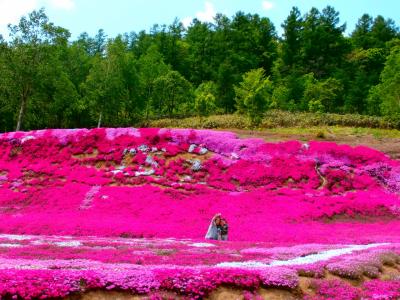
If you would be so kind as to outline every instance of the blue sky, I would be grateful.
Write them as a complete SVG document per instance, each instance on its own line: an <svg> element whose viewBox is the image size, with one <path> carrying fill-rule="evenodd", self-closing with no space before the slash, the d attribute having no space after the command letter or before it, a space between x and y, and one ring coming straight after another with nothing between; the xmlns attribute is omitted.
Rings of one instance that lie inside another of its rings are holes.
<svg viewBox="0 0 400 300"><path fill-rule="evenodd" d="M399 27L400 23L400 0L334 0L329 1L321 0L111 0L0 0L0 34L6 35L7 29L5 24L18 22L21 16L37 8L44 7L51 21L70 30L73 38L85 31L93 35L102 27L111 38L119 33L134 31L149 30L153 24L171 24L175 17L187 24L194 16L204 21L211 21L216 12L220 12L230 16L240 10L250 13L256 13L270 18L280 33L281 24L287 16L292 6L298 6L303 14L314 6L321 9L327 5L333 5L340 13L341 22L347 22L348 32L352 30L359 17L365 12L375 16L379 14L393 19Z"/></svg>

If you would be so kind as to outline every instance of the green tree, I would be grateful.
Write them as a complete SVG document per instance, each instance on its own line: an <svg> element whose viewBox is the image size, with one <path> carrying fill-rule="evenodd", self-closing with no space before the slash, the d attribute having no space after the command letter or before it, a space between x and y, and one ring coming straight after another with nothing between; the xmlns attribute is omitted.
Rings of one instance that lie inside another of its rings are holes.
<svg viewBox="0 0 400 300"><path fill-rule="evenodd" d="M285 110L289 109L288 104L289 106L290 96L290 89L286 86L282 84L278 85L275 85L273 90L272 99L270 106L270 108L278 109L285 109Z"/></svg>
<svg viewBox="0 0 400 300"><path fill-rule="evenodd" d="M373 47L380 48L384 48L386 43L396 37L398 33L398 29L392 19L386 19L380 15L375 18L371 28L371 37L373 45Z"/></svg>
<svg viewBox="0 0 400 300"><path fill-rule="evenodd" d="M131 58L126 50L126 46L121 39L121 37L118 37L114 40L110 40L107 45L106 52L106 56L102 57L98 55L94 58L92 67L85 81L82 85L85 99L89 104L92 110L98 117L97 127L101 127L104 118L107 124L111 124L118 119L118 114L126 110L128 103L133 100L130 98L135 94L132 90L132 81L135 81L135 72Z"/></svg>
<svg viewBox="0 0 400 300"><path fill-rule="evenodd" d="M282 25L283 31L284 29L282 44L282 54L283 64L286 70L290 70L298 61L300 57L301 45L301 33L303 29L303 20L301 17L300 11L297 7L293 7L289 15L285 21Z"/></svg>
<svg viewBox="0 0 400 300"><path fill-rule="evenodd" d="M139 86L138 95L140 99L141 106L144 111L145 118L147 122L150 115L153 114L152 107L153 99L155 91L154 89L156 80L160 77L167 74L172 69L167 65L165 64L162 56L157 49L158 48L154 45L149 48L145 54L140 57L137 61L137 67L139 79Z"/></svg>
<svg viewBox="0 0 400 300"><path fill-rule="evenodd" d="M80 100L81 99L76 87L65 72L61 72L58 77L54 77L53 87L54 85L54 92L52 96L53 100L49 108L49 112L51 117L50 122L50 127L60 127L69 128L74 127L74 115L78 114L85 108Z"/></svg>
<svg viewBox="0 0 400 300"><path fill-rule="evenodd" d="M314 78L314 74L310 73L305 76L305 88L303 96L303 102L307 103L309 111L318 112L332 112L337 111L336 102L337 104L337 99L341 92L343 88L341 82L334 78L330 78L323 80L318 81Z"/></svg>
<svg viewBox="0 0 400 300"><path fill-rule="evenodd" d="M223 108L226 113L235 111L235 106L234 97L235 95L233 87L240 82L242 74L256 68L263 68L268 76L271 74L272 66L277 54L277 41L275 27L268 18L263 18L256 14L245 14L239 11L231 20L223 15L217 15L214 38L215 56L216 61L215 68L217 71L216 77L211 79L217 83L219 91L218 98L219 106Z"/></svg>
<svg viewBox="0 0 400 300"><path fill-rule="evenodd" d="M51 24L43 10L35 11L20 20L18 24L10 27L10 39L6 42L0 35L0 130L52 127L89 127L94 125L121 126L134 124L143 119L198 113L201 117L213 112L246 113L253 123L258 123L265 109L276 108L288 110L362 113L396 115L396 96L397 74L395 54L398 44L399 30L393 20L378 16L374 18L366 14L361 17L350 37L344 36L345 25L340 22L339 13L329 6L320 11L314 8L304 15L294 6L283 24L283 37L279 39L270 20L255 14L237 13L231 17L218 13L211 23L194 20L187 29L176 19L169 25L154 25L149 32L128 33L109 40L101 28L94 37L84 33L71 42L68 30Z"/></svg>
<svg viewBox="0 0 400 300"><path fill-rule="evenodd" d="M268 103L270 102L272 90L272 83L269 78L265 76L265 71L261 68L250 71L244 74L242 82L234 88L236 96L235 98L237 107L239 113L245 113L249 118L252 124L255 125L259 123L266 108Z"/></svg>
<svg viewBox="0 0 400 300"><path fill-rule="evenodd" d="M14 124L15 115L16 111L15 101L13 101L13 95L12 90L9 89L10 85L12 85L11 81L12 77L8 72L10 72L8 65L9 62L7 58L11 50L8 46L4 40L0 35L0 99L0 130L11 131L15 125Z"/></svg>
<svg viewBox="0 0 400 300"><path fill-rule="evenodd" d="M210 23L203 23L196 19L194 19L192 25L188 28L185 40L189 46L187 59L188 73L187 77L194 85L198 85L215 77L215 72L214 67L215 61L215 57L213 49L214 32Z"/></svg>
<svg viewBox="0 0 400 300"><path fill-rule="evenodd" d="M9 25L10 37L10 47L11 51L7 51L6 62L4 69L3 78L2 82L3 86L2 90L6 92L11 99L18 99L19 113L18 113L16 129L17 131L21 129L23 120L30 100L38 91L41 81L45 80L42 75L46 73L45 69L53 67L48 63L53 53L53 46L61 40L67 40L70 35L68 31L60 27L57 27L50 23L43 9L31 12L27 17L22 17L18 25Z"/></svg>
<svg viewBox="0 0 400 300"><path fill-rule="evenodd" d="M371 88L368 100L370 105L379 105L382 114L400 120L400 46L395 46L391 51L386 61L384 69L381 75L381 79L379 84Z"/></svg>
<svg viewBox="0 0 400 300"><path fill-rule="evenodd" d="M366 101L370 88L378 83L380 74L383 69L385 61L385 50L378 48L361 49L359 48L354 50L348 57L348 66L346 67L347 79L345 82L347 82L346 92L344 106L345 112L370 113L374 113L375 107L367 105Z"/></svg>
<svg viewBox="0 0 400 300"><path fill-rule="evenodd" d="M345 66L347 66L347 56L351 49L351 45L343 35L345 29L345 25L340 25L339 13L329 6L320 11L313 7L308 13L301 17L298 9L294 7L282 26L284 30L284 34L279 53L280 57L275 61L274 72L274 81L277 86L280 86L284 97L283 101L278 101L280 106L286 102L285 109L296 110L309 110L309 102L305 102L303 96L306 83L304 75L312 73L316 80L323 80L330 77L337 78L342 78ZM333 106L338 107L343 105L340 100L344 97L344 89L341 89L342 95L336 98L338 102ZM278 89L276 93L280 92Z"/></svg>
<svg viewBox="0 0 400 300"><path fill-rule="evenodd" d="M364 14L358 21L354 30L351 35L351 39L353 43L356 48L368 49L373 47L373 43L371 35L371 30L373 22L373 18L369 15L368 14Z"/></svg>
<svg viewBox="0 0 400 300"><path fill-rule="evenodd" d="M195 98L194 109L197 114L201 117L205 117L216 111L216 100L217 88L214 82L204 82L198 86L195 92Z"/></svg>
<svg viewBox="0 0 400 300"><path fill-rule="evenodd" d="M185 107L188 102L189 104L193 97L192 94L192 87L191 83L186 80L179 72L175 71L171 71L157 78L154 83L154 89L155 93L152 98L153 102L153 106L155 110L159 116L167 115L170 117L179 113L185 112Z"/></svg>
<svg viewBox="0 0 400 300"><path fill-rule="evenodd" d="M378 16L374 20L369 14L364 14L358 21L355 29L351 35L351 39L355 47L364 49L377 48L385 48L385 44L389 41L396 37L398 30L393 20Z"/></svg>
<svg viewBox="0 0 400 300"><path fill-rule="evenodd" d="M302 47L301 52L301 66L305 74L314 72L314 76L318 79L330 77L342 66L345 60L345 56L349 53L351 49L350 44L343 35L346 25L340 25L339 13L331 6L327 6L320 13L316 8L312 8L308 14L304 17L303 28L301 32Z"/></svg>

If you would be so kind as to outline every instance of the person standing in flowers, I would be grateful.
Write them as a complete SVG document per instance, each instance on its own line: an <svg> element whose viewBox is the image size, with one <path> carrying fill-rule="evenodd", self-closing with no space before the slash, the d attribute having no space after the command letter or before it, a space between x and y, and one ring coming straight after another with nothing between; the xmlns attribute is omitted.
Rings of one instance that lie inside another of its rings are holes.
<svg viewBox="0 0 400 300"><path fill-rule="evenodd" d="M206 239L215 240L222 240L226 241L228 237L228 225L226 219L221 218L221 213L217 213L212 219L205 237Z"/></svg>
<svg viewBox="0 0 400 300"><path fill-rule="evenodd" d="M221 215L222 214L218 213L212 219L205 237L205 239L216 240L218 240L220 235L219 234L218 226L219 228L221 221Z"/></svg>
<svg viewBox="0 0 400 300"><path fill-rule="evenodd" d="M226 241L228 238L228 224L226 220L227 219L221 218L220 220L220 224L221 225L217 226L218 232L218 240L221 240Z"/></svg>

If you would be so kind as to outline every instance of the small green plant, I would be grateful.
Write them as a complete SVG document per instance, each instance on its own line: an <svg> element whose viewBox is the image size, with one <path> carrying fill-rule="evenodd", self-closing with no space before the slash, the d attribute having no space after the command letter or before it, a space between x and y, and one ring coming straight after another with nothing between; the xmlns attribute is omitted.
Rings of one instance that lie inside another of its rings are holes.
<svg viewBox="0 0 400 300"><path fill-rule="evenodd" d="M317 131L316 138L319 139L325 139L326 137L326 135L324 131L319 131L318 133Z"/></svg>
<svg viewBox="0 0 400 300"><path fill-rule="evenodd" d="M320 113L324 112L324 106L321 102L320 100L310 100L308 103L309 111L312 112L316 113Z"/></svg>

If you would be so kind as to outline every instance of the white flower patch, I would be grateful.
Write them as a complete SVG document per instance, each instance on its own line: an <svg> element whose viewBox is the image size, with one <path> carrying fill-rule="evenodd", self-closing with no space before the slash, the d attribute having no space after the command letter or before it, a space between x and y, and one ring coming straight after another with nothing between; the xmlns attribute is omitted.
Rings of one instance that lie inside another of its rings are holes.
<svg viewBox="0 0 400 300"><path fill-rule="evenodd" d="M276 260L269 263L265 263L257 261L231 262L223 262L216 265L218 267L243 268L262 268L278 266L309 264L327 260L337 256L353 253L351 252L356 251L363 250L380 246L389 245L389 243L375 243L377 244L359 245L350 245L344 248L324 251L316 254L312 254L305 256L297 257L292 259L286 260Z"/></svg>
<svg viewBox="0 0 400 300"><path fill-rule="evenodd" d="M236 153L231 153L230 157L231 159L235 159L236 160L240 158L240 156Z"/></svg>
<svg viewBox="0 0 400 300"><path fill-rule="evenodd" d="M155 172L155 170L151 169L150 170L138 171L135 172L135 175L136 177L141 176L150 176L154 174Z"/></svg>
<svg viewBox="0 0 400 300"><path fill-rule="evenodd" d="M29 240L33 238L35 236L29 235L22 235L6 234L0 234L0 238L5 238L11 240Z"/></svg>
<svg viewBox="0 0 400 300"><path fill-rule="evenodd" d="M193 244L189 244L189 246L202 248L205 247L215 247L216 245L209 243L191 243Z"/></svg>
<svg viewBox="0 0 400 300"><path fill-rule="evenodd" d="M18 244L12 244L4 243L6 244L0 243L0 248L4 247L5 248L15 248L22 247L22 245Z"/></svg>
<svg viewBox="0 0 400 300"><path fill-rule="evenodd" d="M86 194L85 197L80 206L81 209L86 209L90 207L96 194L100 191L101 187L102 186L95 185L97 186L93 186Z"/></svg>
<svg viewBox="0 0 400 300"><path fill-rule="evenodd" d="M26 142L27 141L31 140L36 139L34 136L28 135L29 136L25 136L25 137L21 139L21 142L22 144Z"/></svg>
<svg viewBox="0 0 400 300"><path fill-rule="evenodd" d="M307 143L303 143L301 147L303 149L307 151L308 149L309 151L310 145Z"/></svg>
<svg viewBox="0 0 400 300"><path fill-rule="evenodd" d="M119 173L123 173L123 170L127 167L125 166L119 166L114 169L116 170L112 170L111 173L115 175Z"/></svg>
<svg viewBox="0 0 400 300"><path fill-rule="evenodd" d="M261 262L253 261L246 261L244 262L225 262L219 263L215 266L219 267L236 268L262 268L269 267L269 265Z"/></svg>
<svg viewBox="0 0 400 300"><path fill-rule="evenodd" d="M44 245L49 244L49 242L44 240L35 240L30 243L33 245Z"/></svg>
<svg viewBox="0 0 400 300"><path fill-rule="evenodd" d="M188 175L185 175L180 181L186 182L190 182L192 179L192 177Z"/></svg>
<svg viewBox="0 0 400 300"><path fill-rule="evenodd" d="M124 171L120 170L113 170L110 172L114 175L119 174L117 173L121 173Z"/></svg>
<svg viewBox="0 0 400 300"><path fill-rule="evenodd" d="M54 244L61 247L78 247L82 245L81 242L77 241L65 241L61 242L55 242Z"/></svg>
<svg viewBox="0 0 400 300"><path fill-rule="evenodd" d="M357 245L352 245L345 248L323 251L317 254L313 254L302 257L299 257L285 261L273 261L268 265L273 266L295 265L304 264L308 264L317 262L327 260L334 257L352 253L354 251L363 250L380 246L387 245L389 243L378 243L380 244Z"/></svg>
<svg viewBox="0 0 400 300"><path fill-rule="evenodd" d="M90 248L94 249L103 250L112 250L116 249L116 247L110 246L93 246Z"/></svg>

